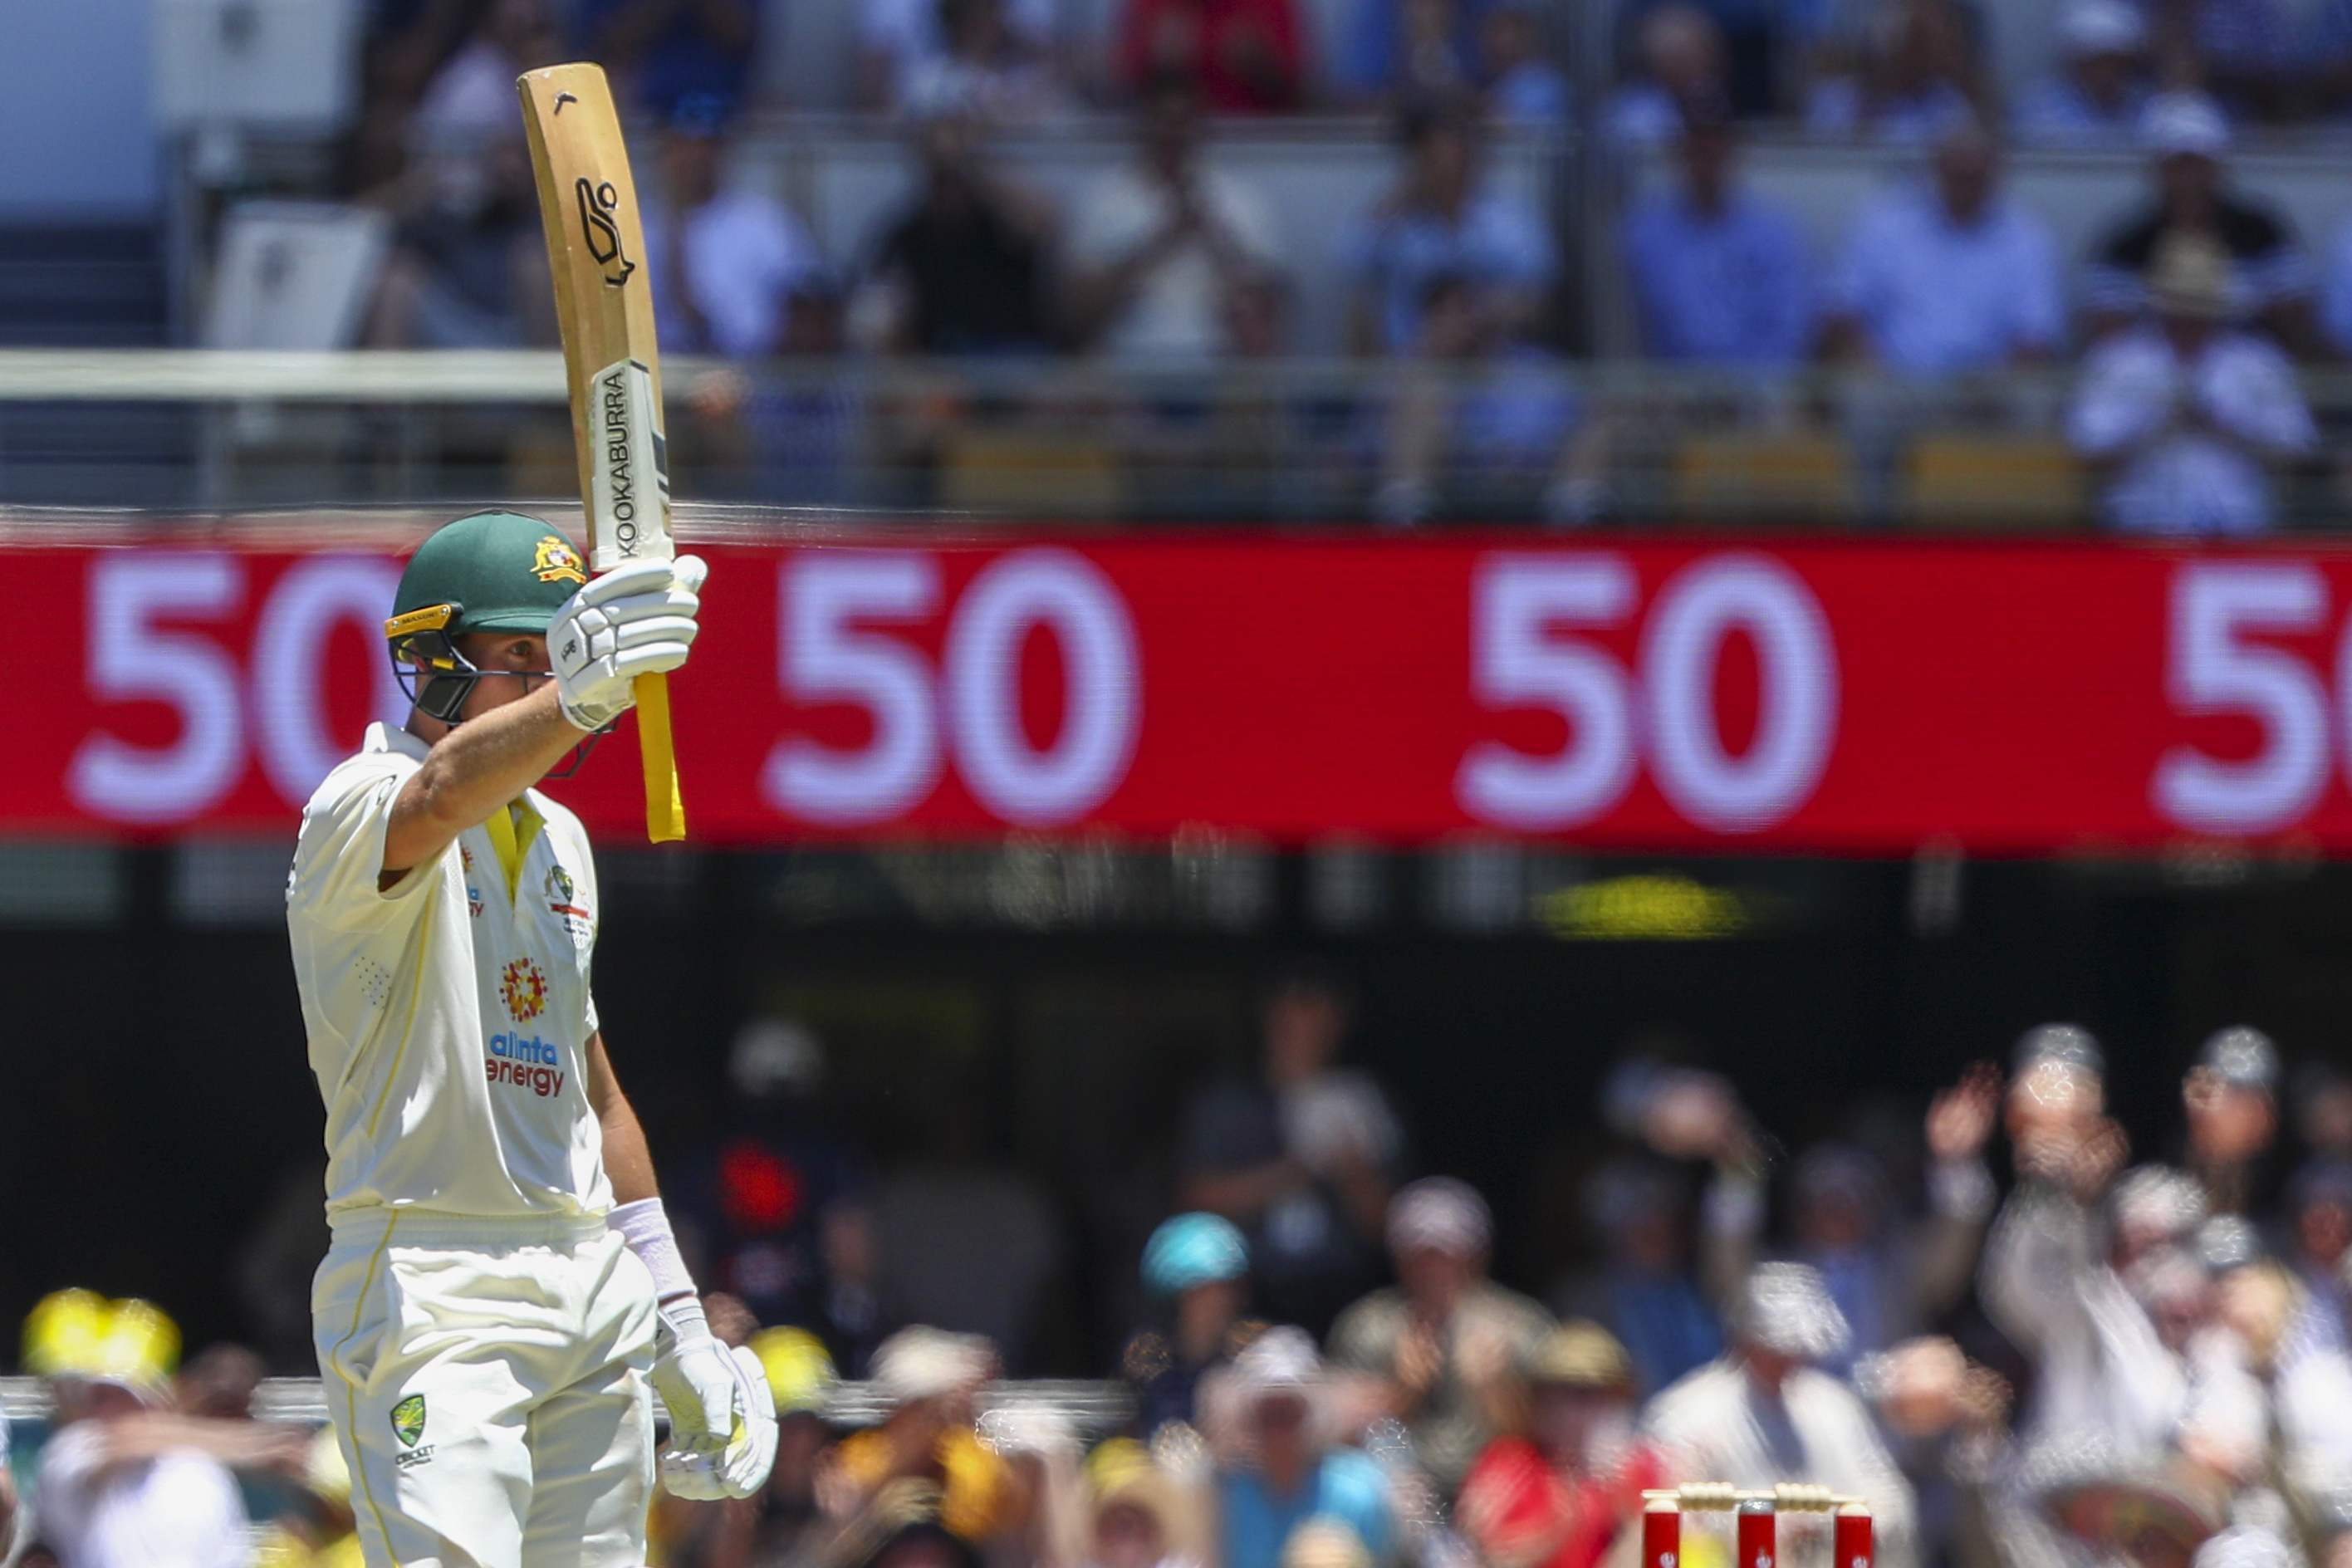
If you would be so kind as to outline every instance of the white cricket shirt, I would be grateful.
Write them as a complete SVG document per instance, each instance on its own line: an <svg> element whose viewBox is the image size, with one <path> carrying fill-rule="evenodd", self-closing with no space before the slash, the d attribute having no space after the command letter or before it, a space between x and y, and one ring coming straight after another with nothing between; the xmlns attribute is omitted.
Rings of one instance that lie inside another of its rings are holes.
<svg viewBox="0 0 2352 1568"><path fill-rule="evenodd" d="M362 751L336 767L307 804L288 888L289 929L313 1068L327 1109L329 1219L387 1206L469 1216L603 1215L612 1205L599 1126L587 1097L584 1047L598 1026L590 985L598 895L591 848L575 816L533 789L524 798L545 824L524 848L512 893L488 826L477 826L387 890L379 890L384 838L394 798L429 750L416 736L372 724Z"/></svg>

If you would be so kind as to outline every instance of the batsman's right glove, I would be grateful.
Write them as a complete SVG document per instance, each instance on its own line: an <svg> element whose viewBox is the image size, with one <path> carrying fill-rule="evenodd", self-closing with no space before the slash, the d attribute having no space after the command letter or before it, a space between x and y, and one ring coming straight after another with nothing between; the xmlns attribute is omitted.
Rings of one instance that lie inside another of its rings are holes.
<svg viewBox="0 0 2352 1568"><path fill-rule="evenodd" d="M671 671L682 666L698 630L699 589L707 577L708 566L698 556L682 555L671 560L647 558L627 563L588 582L559 609L547 629L549 654L564 714L580 730L593 731L607 726L635 702L633 684L637 676Z"/></svg>
<svg viewBox="0 0 2352 1568"><path fill-rule="evenodd" d="M764 1487L775 1458L779 1424L764 1367L749 1348L735 1348L726 1356L739 1387L736 1424L725 1445L714 1452L685 1451L673 1445L661 1456L660 1469L664 1486L677 1497L697 1500L749 1498Z"/></svg>

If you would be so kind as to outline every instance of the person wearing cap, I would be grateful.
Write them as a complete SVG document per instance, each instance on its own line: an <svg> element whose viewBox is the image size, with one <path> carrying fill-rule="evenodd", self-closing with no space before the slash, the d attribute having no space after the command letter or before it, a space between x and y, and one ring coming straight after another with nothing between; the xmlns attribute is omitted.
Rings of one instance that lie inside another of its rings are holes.
<svg viewBox="0 0 2352 1568"><path fill-rule="evenodd" d="M2204 1184L2209 1205L2216 1214L2248 1214L2259 1169L2278 1134L2277 1096L2281 1069L2278 1049L2266 1033L2248 1026L2235 1025L2217 1030L2204 1042L2181 1087L2187 1126L2186 1163Z"/></svg>
<svg viewBox="0 0 2352 1568"><path fill-rule="evenodd" d="M1887 1568L1910 1568L1916 1559L1914 1495L1885 1448L1869 1409L1849 1385L1820 1368L1843 1352L1851 1331L1816 1269L1799 1263L1764 1263L1750 1271L1731 1314L1732 1346L1724 1356L1658 1394L1647 1412L1643 1430L1664 1448L1675 1481L1727 1481L1742 1488L1769 1489L1782 1482L1818 1485L1865 1500L1873 1515L1879 1563ZM1797 1515L1780 1521L1782 1551L1793 1562L1827 1535L1825 1520Z"/></svg>
<svg viewBox="0 0 2352 1568"><path fill-rule="evenodd" d="M1595 1322L1575 1320L1551 1330L1517 1373L1528 1387L1525 1430L1498 1437L1483 1451L1464 1480L1454 1511L1457 1525L1488 1568L1598 1568L1625 1528L1641 1516L1643 1489L1667 1485L1663 1458L1654 1447L1633 1435L1635 1399L1633 1366L1623 1346Z"/></svg>
<svg viewBox="0 0 2352 1568"><path fill-rule="evenodd" d="M2148 28L2143 11L2129 0L2070 0L2059 13L2057 29L2062 68L2028 87L2013 112L2012 126L2020 143L2042 146L2128 147L2147 102Z"/></svg>
<svg viewBox="0 0 2352 1568"><path fill-rule="evenodd" d="M2241 274L2224 246L2208 232L2180 229L2167 231L2148 265L2146 282L2153 319L2099 342L2086 359L2067 424L2072 443L2103 477L2101 519L2117 531L2177 536L2260 534L2277 525L2270 469L2315 449L2320 437L2293 366L2272 341L2232 326L2248 308Z"/></svg>
<svg viewBox="0 0 2352 1568"><path fill-rule="evenodd" d="M1948 126L1936 142L1930 180L1899 184L1859 209L1827 288L1827 351L1836 359L1873 363L1906 375L1929 376L1996 369L2046 359L2061 346L2064 329L2055 244L2047 226L2002 191L2000 149L1987 132L1972 121Z"/></svg>
<svg viewBox="0 0 2352 1568"><path fill-rule="evenodd" d="M1311 1337L1296 1328L1282 1325L1259 1335L1204 1391L1212 1406L1229 1413L1235 1432L1221 1432L1223 1422L1211 1421L1213 1437L1225 1438L1215 1484L1221 1537L1219 1568L1282 1568L1287 1545L1303 1524L1328 1519L1352 1531L1378 1565L1391 1563L1398 1542L1389 1479L1380 1463L1360 1450L1333 1443L1331 1390Z"/></svg>
<svg viewBox="0 0 2352 1568"><path fill-rule="evenodd" d="M84 1289L57 1291L37 1303L23 1325L25 1370L47 1378L57 1406L51 1435L42 1449L34 1495L41 1540L55 1552L60 1568L245 1568L250 1524L235 1472L291 1478L303 1472L310 1442L300 1427L186 1415L174 1407L172 1376L181 1343L177 1327L161 1310L142 1300L110 1300Z"/></svg>
<svg viewBox="0 0 2352 1568"><path fill-rule="evenodd" d="M1141 1268L1142 1282L1152 1307L1154 1324L1131 1337L1121 1357L1122 1373L1137 1392L1139 1427L1148 1440L1171 1422L1197 1426L1196 1395L1202 1375L1225 1362L1264 1326L1242 1318L1248 1300L1249 1253L1241 1231L1221 1216L1199 1212L1175 1215L1157 1227L1146 1245Z"/></svg>
<svg viewBox="0 0 2352 1568"><path fill-rule="evenodd" d="M385 637L411 710L404 725L371 724L361 751L334 768L305 805L287 891L287 920L310 1056L327 1112L329 1249L311 1295L318 1361L359 1504L360 1536L371 1565L455 1559L509 1568L559 1550L581 1568L641 1564L654 1460L651 1386L658 1386L671 1419L667 1482L680 1495L749 1495L765 1478L775 1427L764 1384L715 1340L664 1211L644 1133L614 1074L589 983L602 906L593 859L578 817L535 787L634 704L633 678L682 667L697 633L702 562L643 557L591 580L573 544L537 519L491 510L459 519L425 539L401 574Z"/></svg>
<svg viewBox="0 0 2352 1568"><path fill-rule="evenodd" d="M2200 93L2170 90L2150 99L2139 122L2138 142L2151 159L2155 190L2095 243L2085 266L2081 289L2087 336L2097 339L2127 330L2141 320L2148 305L2154 268L2168 233L2187 230L2220 246L2231 261L2239 314L2272 335L2291 355L2308 358L2317 351L2314 310L2315 279L2310 262L2285 220L2271 208L2231 187L2224 161L2231 146L2230 126L2219 105Z"/></svg>
<svg viewBox="0 0 2352 1568"><path fill-rule="evenodd" d="M1792 1258L1819 1270L1852 1330L1850 1347L1825 1367L1842 1376L1850 1374L1855 1359L1913 1335L1962 1300L1969 1286L1998 1193L1981 1152L1999 1119L2001 1077L1990 1064L1979 1063L1934 1099L1921 1128L1930 1161L1924 1173L1928 1212L1917 1219L1894 1212L1880 1163L1863 1150L1843 1142L1819 1142L1803 1151L1790 1175ZM1718 1205L1708 1236L1711 1278L1742 1279L1759 1256L1765 1205L1760 1202Z"/></svg>
<svg viewBox="0 0 2352 1568"><path fill-rule="evenodd" d="M794 1326L820 1333L853 1360L872 1348L870 1285L856 1267L866 1256L862 1175L854 1158L825 1124L818 1097L826 1068L823 1043L804 1023L784 1017L756 1016L738 1029L728 1058L726 1119L718 1140L684 1172L672 1205L674 1224L686 1254L712 1286L741 1300L761 1324Z"/></svg>
<svg viewBox="0 0 2352 1568"><path fill-rule="evenodd" d="M909 1523L933 1524L972 1549L1015 1538L1028 1525L1034 1503L1018 1471L981 1437L976 1428L980 1394L996 1374L996 1349L985 1338L917 1325L896 1331L875 1350L869 1367L872 1387L888 1409L880 1426L851 1435L824 1458L816 1483L819 1502L844 1536L835 1556L856 1559L855 1542L879 1542Z"/></svg>
<svg viewBox="0 0 2352 1568"><path fill-rule="evenodd" d="M1444 1495L1451 1495L1479 1452L1501 1432L1517 1426L1514 1370L1532 1356L1554 1323L1539 1304L1494 1283L1486 1275L1493 1224L1486 1203L1474 1188L1452 1177L1432 1176L1401 1188L1390 1208L1386 1237L1399 1284L1379 1289L1349 1307L1334 1325L1329 1344L1334 1366L1379 1379L1390 1415L1406 1424L1422 1465Z"/></svg>
<svg viewBox="0 0 2352 1568"><path fill-rule="evenodd" d="M1104 1442L1088 1456L1085 1464L1086 1548L1081 1568L1192 1568L1203 1562L1202 1521L1185 1490L1154 1458L1150 1450L1136 1439L1120 1437Z"/></svg>

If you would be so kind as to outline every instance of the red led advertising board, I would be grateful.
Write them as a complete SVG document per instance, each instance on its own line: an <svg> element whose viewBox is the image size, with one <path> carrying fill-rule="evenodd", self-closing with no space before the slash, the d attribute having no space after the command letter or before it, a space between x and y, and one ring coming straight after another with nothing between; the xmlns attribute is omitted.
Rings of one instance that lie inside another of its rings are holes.
<svg viewBox="0 0 2352 1568"><path fill-rule="evenodd" d="M1180 532L926 542L912 533L711 549L702 639L675 685L679 755L694 839L723 844L1104 832L1148 839L1197 826L1294 845L1336 835L1402 845L1486 833L1633 849L1895 855L1933 840L1999 856L2238 837L2352 853L2352 552L2306 548L2172 550L2091 542L1657 542L1504 533L1415 537ZM290 832L302 799L373 717L399 711L379 636L399 568L394 554L150 542L122 547L0 546L23 615L0 731L0 833L116 837ZM627 721L576 779L551 787L610 842L635 835L643 816Z"/></svg>

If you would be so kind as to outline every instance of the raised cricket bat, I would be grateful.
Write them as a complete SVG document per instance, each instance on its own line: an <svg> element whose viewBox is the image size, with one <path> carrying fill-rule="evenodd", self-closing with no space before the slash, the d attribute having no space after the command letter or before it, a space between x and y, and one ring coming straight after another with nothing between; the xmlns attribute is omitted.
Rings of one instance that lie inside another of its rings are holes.
<svg viewBox="0 0 2352 1568"><path fill-rule="evenodd" d="M644 263L643 230L626 151L605 73L596 64L576 63L533 70L518 79L561 323L592 571L602 573L633 558L675 554L654 307ZM656 843L684 838L686 823L673 750L667 676L637 677L635 688L649 838Z"/></svg>

